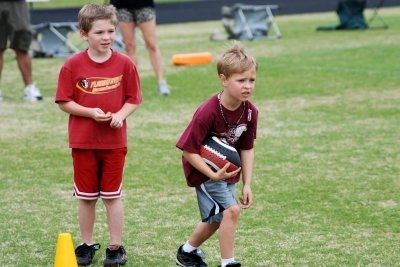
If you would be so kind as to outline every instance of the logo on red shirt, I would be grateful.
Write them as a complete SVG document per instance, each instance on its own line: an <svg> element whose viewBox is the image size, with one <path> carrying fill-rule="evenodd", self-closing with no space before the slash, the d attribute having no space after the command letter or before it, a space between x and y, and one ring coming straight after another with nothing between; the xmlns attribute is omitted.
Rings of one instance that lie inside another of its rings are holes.
<svg viewBox="0 0 400 267"><path fill-rule="evenodd" d="M85 93L90 94L105 94L110 93L116 90L120 86L123 75L121 75L116 77L110 78L96 77L86 78L80 79L76 84L76 88L77 88Z"/></svg>

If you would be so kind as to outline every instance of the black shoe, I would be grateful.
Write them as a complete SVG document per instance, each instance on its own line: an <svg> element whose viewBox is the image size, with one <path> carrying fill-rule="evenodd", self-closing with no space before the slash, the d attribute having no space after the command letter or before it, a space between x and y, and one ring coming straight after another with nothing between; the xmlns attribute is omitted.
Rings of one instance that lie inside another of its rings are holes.
<svg viewBox="0 0 400 267"><path fill-rule="evenodd" d="M98 243L91 245L90 246L85 243L76 248L75 250L75 254L77 259L77 262L79 266L86 266L91 264L96 251L102 247Z"/></svg>
<svg viewBox="0 0 400 267"><path fill-rule="evenodd" d="M108 247L106 250L106 258L104 262L104 266L107 267L123 265L127 262L126 253L126 252L123 246L121 246L116 250L110 250Z"/></svg>
<svg viewBox="0 0 400 267"><path fill-rule="evenodd" d="M181 245L178 250L177 252L176 261L176 265L184 267L208 267L208 265L203 261L202 256L198 255L202 253L199 253L195 250L189 253L183 251L182 249L183 245Z"/></svg>
<svg viewBox="0 0 400 267"><path fill-rule="evenodd" d="M241 267L241 263L237 262L234 262L227 264L226 267ZM217 266L220 267L221 267L221 265Z"/></svg>

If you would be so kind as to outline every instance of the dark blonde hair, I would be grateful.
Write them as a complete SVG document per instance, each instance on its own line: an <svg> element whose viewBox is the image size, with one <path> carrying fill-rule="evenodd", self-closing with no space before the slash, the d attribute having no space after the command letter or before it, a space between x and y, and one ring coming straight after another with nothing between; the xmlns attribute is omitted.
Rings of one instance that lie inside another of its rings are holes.
<svg viewBox="0 0 400 267"><path fill-rule="evenodd" d="M237 73L241 73L249 70L253 68L258 69L258 64L253 56L249 54L241 43L237 41L234 41L230 48L227 49L222 55L218 57L217 62L217 67L218 75L223 74L228 79L232 74Z"/></svg>
<svg viewBox="0 0 400 267"><path fill-rule="evenodd" d="M81 9L78 14L79 28L85 32L89 32L93 26L93 22L99 20L110 20L113 25L117 26L118 22L116 14L116 9L113 5L91 4L85 4Z"/></svg>

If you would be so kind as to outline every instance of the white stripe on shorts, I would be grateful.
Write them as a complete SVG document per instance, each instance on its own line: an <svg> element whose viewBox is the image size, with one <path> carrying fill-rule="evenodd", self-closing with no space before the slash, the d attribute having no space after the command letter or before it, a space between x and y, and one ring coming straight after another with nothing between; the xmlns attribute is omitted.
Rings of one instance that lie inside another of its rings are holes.
<svg viewBox="0 0 400 267"><path fill-rule="evenodd" d="M215 213L213 215L219 214L220 210L218 203L214 201L214 200L209 194L206 190L205 185L204 187L204 183L200 185L200 187L206 196L214 203L215 207Z"/></svg>

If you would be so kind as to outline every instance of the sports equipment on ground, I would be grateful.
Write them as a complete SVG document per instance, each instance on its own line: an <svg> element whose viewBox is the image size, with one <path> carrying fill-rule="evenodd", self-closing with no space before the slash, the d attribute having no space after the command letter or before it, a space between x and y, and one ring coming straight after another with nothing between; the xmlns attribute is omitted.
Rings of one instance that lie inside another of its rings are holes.
<svg viewBox="0 0 400 267"><path fill-rule="evenodd" d="M172 63L175 65L191 65L208 64L212 62L212 54L209 52L201 52L199 53L177 54L173 55L172 59Z"/></svg>
<svg viewBox="0 0 400 267"><path fill-rule="evenodd" d="M206 139L203 143L200 148L200 155L207 164L215 170L217 171L224 167L228 162L231 163L227 170L229 172L234 171L241 167L241 163L239 154L235 148L222 140L215 136L213 136Z"/></svg>

